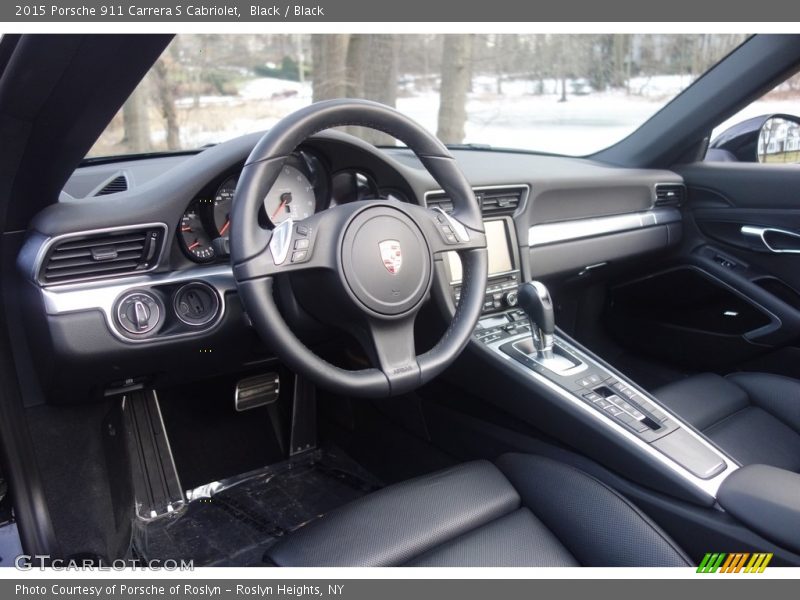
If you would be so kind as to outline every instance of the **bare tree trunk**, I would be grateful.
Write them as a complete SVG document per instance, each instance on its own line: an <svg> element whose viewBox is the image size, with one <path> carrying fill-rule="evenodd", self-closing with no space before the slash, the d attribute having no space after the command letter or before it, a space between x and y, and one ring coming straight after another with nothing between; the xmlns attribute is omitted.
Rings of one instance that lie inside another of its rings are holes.
<svg viewBox="0 0 800 600"><path fill-rule="evenodd" d="M346 67L346 96L350 98L363 98L365 93L366 68L368 59L370 34L351 34L347 50Z"/></svg>
<svg viewBox="0 0 800 600"><path fill-rule="evenodd" d="M121 143L129 153L136 153L147 152L151 150L150 127L145 91L140 85L134 91L123 106L123 115L124 135Z"/></svg>
<svg viewBox="0 0 800 600"><path fill-rule="evenodd" d="M472 35L466 34L446 35L444 39L442 58L442 77L441 82L437 137L446 144L457 144L463 142L465 135L467 93L470 85L471 73Z"/></svg>
<svg viewBox="0 0 800 600"><path fill-rule="evenodd" d="M174 84L170 81L169 74L169 70L165 59L163 57L158 59L153 68L153 72L156 89L157 98L165 124L166 130L166 141L167 149L172 150L180 149L181 145L180 140L180 132L175 105L175 93Z"/></svg>
<svg viewBox="0 0 800 600"><path fill-rule="evenodd" d="M347 52L346 71L346 96L353 98L362 98L382 103L394 107L397 99L397 70L399 38L395 36L374 34L352 34L350 38ZM376 145L394 145L394 138L379 131L360 127L347 127L348 132Z"/></svg>
<svg viewBox="0 0 800 600"><path fill-rule="evenodd" d="M293 34L296 50L296 59L298 71L298 81L302 84L305 80L305 59L303 49L303 39L302 34Z"/></svg>
<svg viewBox="0 0 800 600"><path fill-rule="evenodd" d="M612 39L612 53L613 67L611 81L612 87L617 88L628 87L628 73L626 64L628 55L628 36L624 34L613 34Z"/></svg>
<svg viewBox="0 0 800 600"><path fill-rule="evenodd" d="M363 97L392 107L396 107L397 98L398 48L399 37L393 35L371 34L367 40L367 51L363 81ZM394 145L394 138L387 134L374 130L366 130L363 138L367 141L376 145Z"/></svg>
<svg viewBox="0 0 800 600"><path fill-rule="evenodd" d="M312 37L312 50L314 71L313 78L313 89L312 96L314 102L329 99L344 97L347 91L346 78L346 63L349 38L349 34L332 34L328 35L316 35Z"/></svg>

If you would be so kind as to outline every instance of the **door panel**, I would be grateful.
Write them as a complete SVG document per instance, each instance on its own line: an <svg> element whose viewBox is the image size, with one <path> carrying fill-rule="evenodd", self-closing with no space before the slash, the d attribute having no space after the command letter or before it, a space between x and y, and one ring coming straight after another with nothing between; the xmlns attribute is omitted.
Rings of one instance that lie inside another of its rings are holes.
<svg viewBox="0 0 800 600"><path fill-rule="evenodd" d="M688 188L688 200L684 207L684 242L675 265L663 273L621 286L612 291L611 317L618 328L626 326L634 345L649 352L697 370L709 369L725 372L752 367L800 377L800 366L784 358L800 353L800 166L723 163L698 163L678 169ZM674 270L681 276L668 274Z"/></svg>

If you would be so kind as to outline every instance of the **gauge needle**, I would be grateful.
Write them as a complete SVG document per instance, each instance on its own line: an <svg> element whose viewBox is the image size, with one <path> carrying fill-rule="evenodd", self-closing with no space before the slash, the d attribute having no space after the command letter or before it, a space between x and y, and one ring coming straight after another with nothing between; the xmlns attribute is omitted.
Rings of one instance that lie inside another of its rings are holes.
<svg viewBox="0 0 800 600"><path fill-rule="evenodd" d="M278 207L272 215L271 218L273 221L279 213L284 207L286 204L286 200L281 200L281 201Z"/></svg>
<svg viewBox="0 0 800 600"><path fill-rule="evenodd" d="M200 242L197 240L187 248L190 250L194 250L193 249L200 245Z"/></svg>
<svg viewBox="0 0 800 600"><path fill-rule="evenodd" d="M230 225L230 219L227 219L225 223L219 232L220 236L224 236Z"/></svg>
<svg viewBox="0 0 800 600"><path fill-rule="evenodd" d="M191 232L192 230L192 228L188 226L185 226L181 228L182 233L183 232Z"/></svg>

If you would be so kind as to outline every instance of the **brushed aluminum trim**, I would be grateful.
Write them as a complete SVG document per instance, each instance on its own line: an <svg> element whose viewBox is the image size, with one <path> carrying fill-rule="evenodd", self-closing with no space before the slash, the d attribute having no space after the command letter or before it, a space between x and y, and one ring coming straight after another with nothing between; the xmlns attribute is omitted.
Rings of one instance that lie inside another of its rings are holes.
<svg viewBox="0 0 800 600"><path fill-rule="evenodd" d="M672 223L681 222L681 213L678 209L664 207L633 213L555 222L535 225L529 228L528 237L528 246L534 247L592 237L607 235Z"/></svg>

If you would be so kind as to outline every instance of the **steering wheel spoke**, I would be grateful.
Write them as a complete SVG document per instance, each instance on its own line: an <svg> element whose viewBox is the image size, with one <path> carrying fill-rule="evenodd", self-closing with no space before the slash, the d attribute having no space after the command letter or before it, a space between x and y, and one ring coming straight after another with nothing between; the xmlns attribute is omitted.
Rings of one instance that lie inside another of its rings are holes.
<svg viewBox="0 0 800 600"><path fill-rule="evenodd" d="M420 382L420 369L416 356L414 330L415 314L400 319L391 320L372 318L367 319L367 327L371 344L369 349L374 366L381 370L388 380L393 394L409 391L419 386Z"/></svg>
<svg viewBox="0 0 800 600"><path fill-rule="evenodd" d="M323 212L299 221L288 219L282 222L271 231L269 242L264 250L250 259L235 265L236 277L243 279L254 279L313 269L336 269L336 259L335 248L336 234L325 223L332 220L330 212Z"/></svg>
<svg viewBox="0 0 800 600"><path fill-rule="evenodd" d="M486 247L486 238L484 232L470 228L453 216L446 213L438 207L429 209L416 206L412 206L410 211L414 216L419 225L424 229L432 254L440 254L452 251L463 251Z"/></svg>

